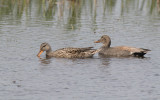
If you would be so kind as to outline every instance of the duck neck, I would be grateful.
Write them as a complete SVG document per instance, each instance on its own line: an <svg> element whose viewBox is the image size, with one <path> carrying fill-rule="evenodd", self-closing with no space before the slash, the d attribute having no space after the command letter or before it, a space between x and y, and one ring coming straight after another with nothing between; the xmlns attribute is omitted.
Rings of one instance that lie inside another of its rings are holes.
<svg viewBox="0 0 160 100"><path fill-rule="evenodd" d="M111 41L104 43L102 47L103 48L108 49L106 48L110 48L111 42Z"/></svg>
<svg viewBox="0 0 160 100"><path fill-rule="evenodd" d="M46 55L49 55L52 51L51 47L50 46L49 50L46 51Z"/></svg>

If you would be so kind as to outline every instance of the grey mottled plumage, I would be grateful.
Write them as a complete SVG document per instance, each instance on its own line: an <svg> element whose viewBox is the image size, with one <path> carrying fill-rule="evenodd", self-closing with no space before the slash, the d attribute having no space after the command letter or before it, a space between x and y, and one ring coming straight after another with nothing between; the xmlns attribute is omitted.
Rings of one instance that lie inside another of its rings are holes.
<svg viewBox="0 0 160 100"><path fill-rule="evenodd" d="M40 56L43 51L46 51L46 56L51 57L67 58L87 58L91 57L96 53L100 50L91 49L94 47L79 48L74 48L70 47L66 48L62 48L55 51L52 51L51 46L47 43L42 43L40 47L40 51L37 56Z"/></svg>

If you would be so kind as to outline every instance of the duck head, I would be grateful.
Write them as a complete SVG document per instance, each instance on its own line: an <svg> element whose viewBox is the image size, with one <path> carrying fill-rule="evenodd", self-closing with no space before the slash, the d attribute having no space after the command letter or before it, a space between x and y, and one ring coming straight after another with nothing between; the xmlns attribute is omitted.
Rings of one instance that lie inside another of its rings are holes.
<svg viewBox="0 0 160 100"><path fill-rule="evenodd" d="M41 54L45 51L47 52L45 53L49 53L51 50L51 46L47 43L42 43L40 46L40 50L38 54L37 55L39 58Z"/></svg>
<svg viewBox="0 0 160 100"><path fill-rule="evenodd" d="M99 40L94 42L95 43L104 43L102 44L106 47L110 47L111 43L111 40L109 36L107 35L103 35Z"/></svg>

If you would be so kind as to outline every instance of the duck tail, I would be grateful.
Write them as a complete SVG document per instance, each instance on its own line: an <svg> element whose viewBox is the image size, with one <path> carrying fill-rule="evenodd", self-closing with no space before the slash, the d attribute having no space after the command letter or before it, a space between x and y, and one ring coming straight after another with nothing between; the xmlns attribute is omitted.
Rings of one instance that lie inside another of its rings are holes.
<svg viewBox="0 0 160 100"><path fill-rule="evenodd" d="M136 52L135 51L134 56L143 57L144 57L144 56L148 51L152 51L151 50L142 48L139 48L143 50L139 52Z"/></svg>
<svg viewBox="0 0 160 100"><path fill-rule="evenodd" d="M145 52L152 51L149 49L140 48L143 49Z"/></svg>

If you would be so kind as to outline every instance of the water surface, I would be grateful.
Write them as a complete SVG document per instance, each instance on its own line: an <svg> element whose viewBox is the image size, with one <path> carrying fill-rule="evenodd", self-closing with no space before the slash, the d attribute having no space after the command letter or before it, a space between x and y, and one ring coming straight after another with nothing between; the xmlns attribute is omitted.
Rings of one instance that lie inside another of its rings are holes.
<svg viewBox="0 0 160 100"><path fill-rule="evenodd" d="M1 0L0 3L0 77L0 99L3 100L107 100L160 100L160 61L159 63L160 55L160 10L156 0L19 0ZM134 58L105 58L99 57L97 53L93 58L81 59L72 59L56 58L46 59L44 52L41 56L41 59L37 58L36 56L39 51L40 43L47 42L51 45L53 50L65 47L83 47L94 46L94 48L100 48L102 44L94 44L94 41L98 40L104 34L109 35L112 40L112 46L125 45L145 48L153 50L147 54L144 59Z"/></svg>

